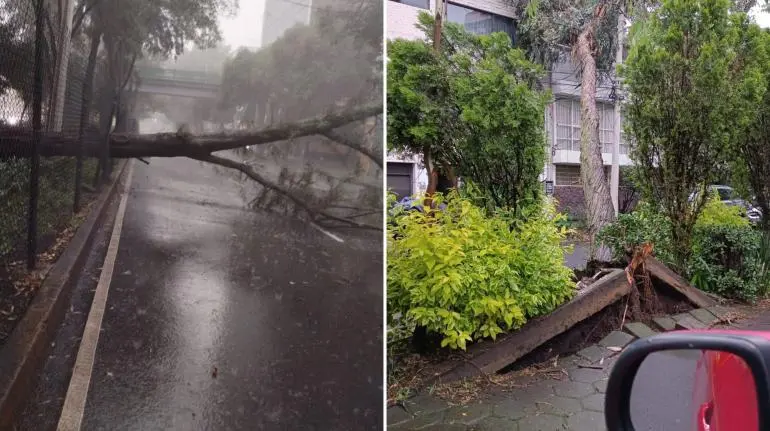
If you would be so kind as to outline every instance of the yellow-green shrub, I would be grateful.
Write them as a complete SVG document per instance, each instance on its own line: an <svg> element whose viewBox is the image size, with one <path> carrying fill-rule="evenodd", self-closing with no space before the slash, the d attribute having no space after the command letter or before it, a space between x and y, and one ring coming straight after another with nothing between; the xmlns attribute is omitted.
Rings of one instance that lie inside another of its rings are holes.
<svg viewBox="0 0 770 431"><path fill-rule="evenodd" d="M567 231L557 226L558 215L552 205L544 204L538 216L532 216L512 230L513 220L501 211L490 215L467 199L452 193L446 199L436 196L438 203L447 204L440 210L412 211L391 219L388 235L388 302L389 326L394 326L394 319L426 327L428 332L443 334L442 346L465 349L467 342L488 337L494 338L502 332L520 327L527 319L550 312L572 296L574 285L571 281L572 271L563 264L563 240Z"/></svg>
<svg viewBox="0 0 770 431"><path fill-rule="evenodd" d="M711 226L750 227L750 222L744 215L744 209L738 206L731 206L726 204L720 200L719 195L714 193L704 207L696 222L696 229Z"/></svg>

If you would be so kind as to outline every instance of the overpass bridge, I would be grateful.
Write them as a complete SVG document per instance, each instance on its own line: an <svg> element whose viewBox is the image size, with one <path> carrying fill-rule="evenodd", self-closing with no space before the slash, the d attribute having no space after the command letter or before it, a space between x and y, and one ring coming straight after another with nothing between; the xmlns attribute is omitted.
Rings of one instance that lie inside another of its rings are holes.
<svg viewBox="0 0 770 431"><path fill-rule="evenodd" d="M215 73L161 68L148 66L137 66L137 72L140 78L137 89L139 93L174 96L180 97L206 99L213 99L218 97L221 84L221 75Z"/></svg>

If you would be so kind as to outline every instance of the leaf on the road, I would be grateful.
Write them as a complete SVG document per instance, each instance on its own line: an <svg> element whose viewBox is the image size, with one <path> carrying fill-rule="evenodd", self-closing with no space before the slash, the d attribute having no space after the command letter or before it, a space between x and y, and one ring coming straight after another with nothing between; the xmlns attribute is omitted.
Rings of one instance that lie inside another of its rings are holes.
<svg viewBox="0 0 770 431"><path fill-rule="evenodd" d="M610 347L606 347L606 349L614 352L618 352L622 351L622 348L620 347L612 346L608 346Z"/></svg>
<svg viewBox="0 0 770 431"><path fill-rule="evenodd" d="M212 374L212 378L217 378L218 374L218 370L217 367L213 367Z"/></svg>

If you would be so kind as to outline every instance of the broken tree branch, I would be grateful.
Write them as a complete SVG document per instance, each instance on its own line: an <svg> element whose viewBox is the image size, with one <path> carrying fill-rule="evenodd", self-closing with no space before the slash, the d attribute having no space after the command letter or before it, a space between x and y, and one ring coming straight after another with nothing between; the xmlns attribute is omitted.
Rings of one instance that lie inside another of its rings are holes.
<svg viewBox="0 0 770 431"><path fill-rule="evenodd" d="M189 156L192 158L198 160L237 170L241 172L264 187L280 194L292 201L295 205L307 212L311 219L315 222L318 216L343 223L350 226L375 230L382 230L382 227L369 225L352 220L336 216L322 210L318 210L310 207L300 198L296 196L289 190L268 180L255 171L250 165L230 159L213 155L202 155L200 156Z"/></svg>
<svg viewBox="0 0 770 431"><path fill-rule="evenodd" d="M383 107L381 103L365 105L340 112L332 113L292 123L280 124L257 130L201 135L193 135L178 133L138 134L111 134L109 140L111 157L120 158L177 157L201 158L214 152L270 143L305 136L323 134L328 131L365 118L382 115ZM0 158L29 158L32 154L34 138L32 131L6 127L0 129ZM40 153L42 157L61 156L77 156L80 146L76 135L60 133L46 133L40 144ZM98 157L103 149L102 143L95 134L84 138L85 153L86 157Z"/></svg>
<svg viewBox="0 0 770 431"><path fill-rule="evenodd" d="M362 145L352 141L340 133L333 130L327 130L327 131L320 133L325 137L331 141L345 146L355 150L367 156L373 161L382 169L383 167L382 154L377 155L369 149Z"/></svg>

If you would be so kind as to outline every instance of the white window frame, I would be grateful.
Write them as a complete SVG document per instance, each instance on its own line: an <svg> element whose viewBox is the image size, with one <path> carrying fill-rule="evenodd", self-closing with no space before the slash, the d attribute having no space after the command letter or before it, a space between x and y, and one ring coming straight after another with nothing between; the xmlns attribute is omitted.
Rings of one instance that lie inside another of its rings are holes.
<svg viewBox="0 0 770 431"><path fill-rule="evenodd" d="M555 113L554 117L555 127L556 148L559 150L580 151L581 115L580 100L572 98L565 98L556 101ZM614 109L613 105L602 102L597 102L598 119L599 127L599 140L602 147L602 152L611 154L615 135ZM628 154L629 147L621 138L620 149L620 154ZM563 117L569 117L567 120Z"/></svg>

